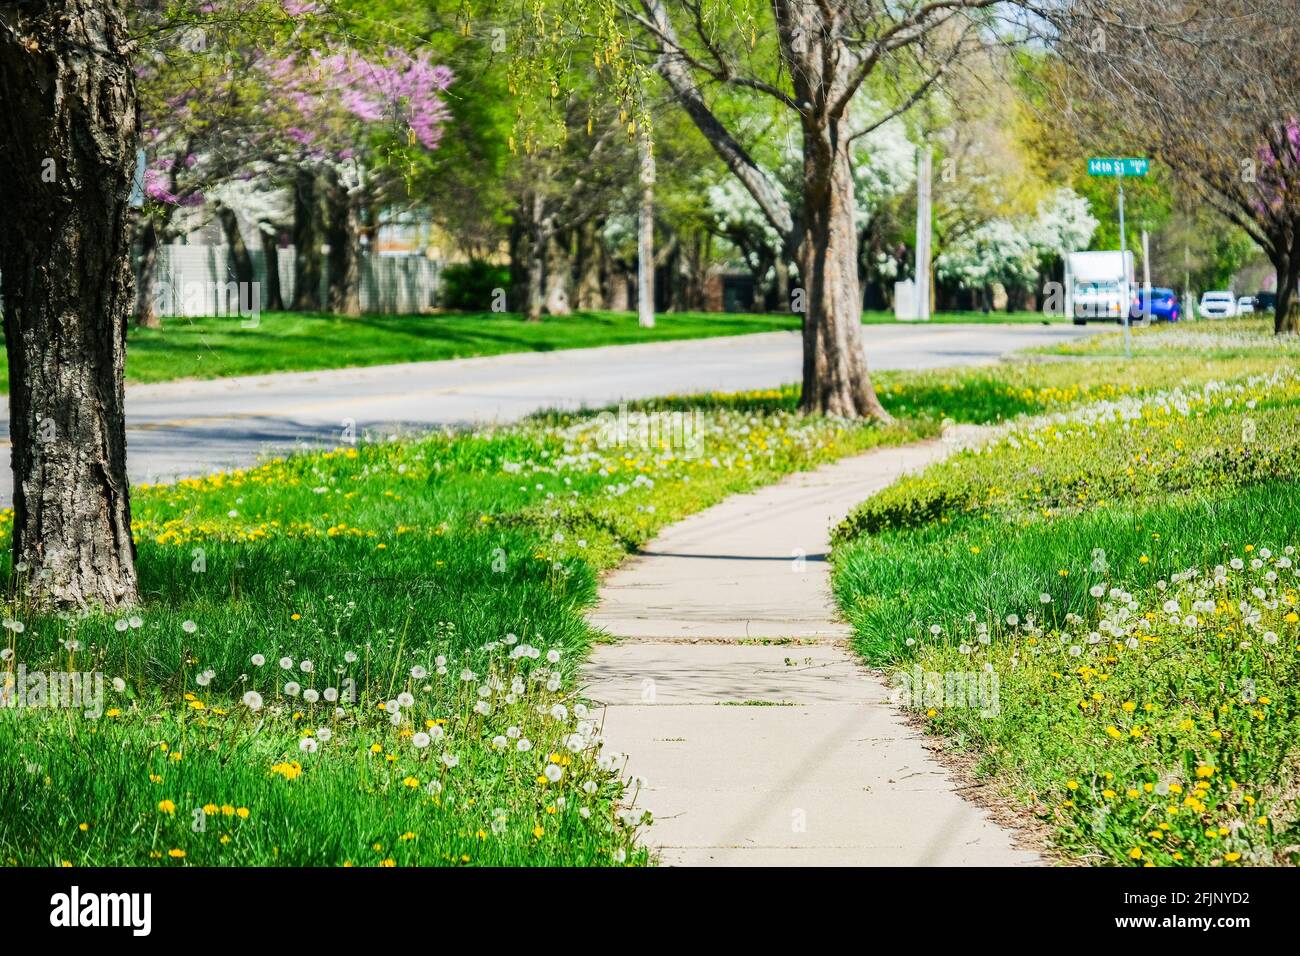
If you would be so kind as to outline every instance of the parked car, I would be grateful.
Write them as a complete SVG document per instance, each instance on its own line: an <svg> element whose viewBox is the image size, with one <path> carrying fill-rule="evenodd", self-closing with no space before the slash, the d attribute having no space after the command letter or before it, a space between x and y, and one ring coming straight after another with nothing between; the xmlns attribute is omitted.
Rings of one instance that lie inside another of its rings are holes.
<svg viewBox="0 0 1300 956"><path fill-rule="evenodd" d="M1174 290L1166 288L1153 288L1149 290L1141 290L1130 314L1130 320L1136 321L1148 318L1152 321L1178 322L1181 317L1180 303Z"/></svg>
<svg viewBox="0 0 1300 956"><path fill-rule="evenodd" d="M1237 313L1239 316L1253 314L1255 311L1254 300L1254 296L1243 296L1238 299L1237 304Z"/></svg>
<svg viewBox="0 0 1300 956"><path fill-rule="evenodd" d="M1203 293L1199 306L1199 311L1203 317L1212 318L1230 318L1236 316L1236 305L1237 299L1231 291L1213 291Z"/></svg>
<svg viewBox="0 0 1300 956"><path fill-rule="evenodd" d="M1254 307L1256 312L1274 312L1276 308L1276 300L1277 296L1275 292L1269 292L1261 291L1256 294L1254 298Z"/></svg>

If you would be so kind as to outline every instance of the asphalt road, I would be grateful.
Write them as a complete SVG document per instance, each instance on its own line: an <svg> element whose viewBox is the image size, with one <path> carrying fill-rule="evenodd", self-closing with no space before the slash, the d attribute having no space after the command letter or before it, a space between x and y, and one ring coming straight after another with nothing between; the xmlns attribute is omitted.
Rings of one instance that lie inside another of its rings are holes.
<svg viewBox="0 0 1300 956"><path fill-rule="evenodd" d="M127 390L128 471L133 481L157 482L253 464L261 454L301 447L337 446L349 428L355 433L427 430L432 427L509 421L543 408L578 409L674 393L771 387L799 380L801 363L798 333L779 332L744 336L539 353L526 353L448 361L131 386ZM868 325L862 329L871 369L902 369L990 363L1016 350L1094 334L1097 326L985 325ZM0 470L0 502L11 503L12 470ZM0 413L0 438L8 445L8 403Z"/></svg>

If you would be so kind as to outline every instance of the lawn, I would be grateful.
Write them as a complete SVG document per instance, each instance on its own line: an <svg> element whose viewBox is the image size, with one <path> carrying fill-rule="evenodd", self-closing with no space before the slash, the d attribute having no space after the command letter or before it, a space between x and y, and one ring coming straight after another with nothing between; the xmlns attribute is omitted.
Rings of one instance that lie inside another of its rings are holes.
<svg viewBox="0 0 1300 956"><path fill-rule="evenodd" d="M1257 375L1273 363L1260 354L1212 361L1190 354L1130 363L1121 376L1113 359L1032 360L970 370L889 373L878 377L881 394L901 423L890 428L796 415L794 388L733 395L674 396L639 407L665 413L658 436L610 437L610 415L542 415L513 426L369 444L269 461L250 470L134 490L133 509L144 604L128 615L54 618L7 606L0 656L11 702L24 693L26 706L0 710L0 861L36 865L317 865L642 864L635 787L604 754L577 680L578 668L595 635L584 622L601 574L667 524L727 496L874 446L936 435L944 419L997 423L1026 414L1075 414L1097 402L1150 403L1175 378L1198 390L1218 374ZM954 546L941 525L876 533L837 554L841 595L853 593L844 572L865 566L870 585L849 608L876 660L905 652L867 637L905 633L966 613L928 601L952 580L943 600L968 602L981 593L961 562L915 565ZM36 672L104 674L103 714L42 706L30 686ZM1287 423L1271 392L1257 401L1261 442ZM991 536L981 553L991 560L1000 528L972 514L961 525ZM1041 549L1021 558L1055 564L1058 556ZM1118 549L1109 558L1121 570L1133 563ZM1229 529L1243 533L1255 526L1233 518ZM1011 712L1011 677L1002 698Z"/></svg>
<svg viewBox="0 0 1300 956"><path fill-rule="evenodd" d="M582 617L595 598L597 575L666 524L731 494L875 445L934 433L934 417L891 429L796 416L795 392L694 399L678 443L672 429L643 444L637 431L621 442L601 417L545 416L511 427L373 444L267 462L244 471L136 490L132 501L144 603L134 614L59 619L8 606L0 651L0 692L26 706L0 709L0 860L11 865L609 865L647 862L632 840L642 820L615 764L599 750L599 734L576 683L577 667L594 636ZM101 673L105 682L102 707L50 708L35 689L36 672L52 685L58 674Z"/></svg>
<svg viewBox="0 0 1300 956"><path fill-rule="evenodd" d="M1293 343L1275 341L1258 322L1144 331L1135 336L1135 360L1103 358L1055 363L1051 375L1074 375L1080 388L1058 412L1048 402L980 452L965 453L870 498L836 530L835 590L867 661L892 669L903 700L951 750L972 755L974 771L1047 827L1056 850L1066 859L1093 864L1226 865L1296 863L1296 742L1300 734L1300 627L1295 549L1300 521L1300 384ZM1093 356L1114 355L1115 337L1061 349Z"/></svg>
<svg viewBox="0 0 1300 956"><path fill-rule="evenodd" d="M654 329L640 329L633 313L584 312L561 318L547 317L541 323L529 323L515 313L483 313L398 316L380 315L347 318L325 314L265 313L248 329L240 317L167 318L160 329L129 329L126 380L137 384L186 378L207 379L231 376L438 360L501 354L798 330L800 318L791 314L669 313L658 315ZM953 313L937 315L935 322L1016 322L1041 321L1037 313ZM863 321L872 325L894 321L891 313L866 313ZM8 367L0 362L0 391L7 392Z"/></svg>

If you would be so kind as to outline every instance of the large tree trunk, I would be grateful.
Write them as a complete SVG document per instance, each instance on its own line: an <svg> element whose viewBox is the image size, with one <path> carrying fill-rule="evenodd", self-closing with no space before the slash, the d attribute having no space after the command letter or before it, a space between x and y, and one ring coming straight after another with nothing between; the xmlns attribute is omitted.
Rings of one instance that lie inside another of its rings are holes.
<svg viewBox="0 0 1300 956"><path fill-rule="evenodd" d="M8 352L14 500L13 555L34 604L54 608L120 607L138 600L125 459L124 394L125 333L133 302L127 213L136 157L137 107L124 0L49 0L40 4L8 1L0 3L0 201L7 225L0 233L0 271L3 275L4 323Z"/></svg>
<svg viewBox="0 0 1300 956"><path fill-rule="evenodd" d="M159 238L157 226L152 215L145 214L140 230L140 243L139 276L135 306L134 319L136 326L144 328L161 328L162 323L154 308L154 287L156 282Z"/></svg>
<svg viewBox="0 0 1300 956"><path fill-rule="evenodd" d="M571 294L572 268L569 236L552 236L547 246L545 307L548 314L555 316L567 316L572 314Z"/></svg>
<svg viewBox="0 0 1300 956"><path fill-rule="evenodd" d="M861 342L862 299L858 279L858 253L852 173L846 122L821 125L810 118L804 128L804 227L800 250L800 273L804 290L802 411L852 417L866 417L886 421L891 419L878 400L869 377Z"/></svg>
<svg viewBox="0 0 1300 956"><path fill-rule="evenodd" d="M1297 299L1297 284L1300 279L1300 255L1294 252L1290 255L1286 255L1275 258L1273 264L1277 273L1277 296L1274 320L1275 334L1281 334L1300 332L1300 303Z"/></svg>
<svg viewBox="0 0 1300 956"><path fill-rule="evenodd" d="M295 311L318 311L322 310L321 288L323 264L320 250L323 237L320 186L317 173L309 168L301 166L296 175L294 187L294 218L293 237L295 248L295 282L291 308Z"/></svg>
<svg viewBox="0 0 1300 956"><path fill-rule="evenodd" d="M605 294L602 283L604 252L597 224L590 219L579 228L577 239L577 260L576 264L577 282L575 294L575 304L579 310L598 310L606 308Z"/></svg>
<svg viewBox="0 0 1300 956"><path fill-rule="evenodd" d="M259 229L265 265L266 276L265 283L267 298L267 310L273 312L281 312L285 310L278 263L278 229L270 222L259 223Z"/></svg>
<svg viewBox="0 0 1300 956"><path fill-rule="evenodd" d="M239 285L238 298L251 302L250 288L256 277L254 264L240 230L237 216L233 209L223 204L216 204L215 212L226 240L230 262L229 273Z"/></svg>
<svg viewBox="0 0 1300 956"><path fill-rule="evenodd" d="M331 174L329 181L327 239L330 247L328 285L329 311L354 318L361 315L360 289L361 277L361 260L360 243L361 221L359 197L347 189L336 175Z"/></svg>

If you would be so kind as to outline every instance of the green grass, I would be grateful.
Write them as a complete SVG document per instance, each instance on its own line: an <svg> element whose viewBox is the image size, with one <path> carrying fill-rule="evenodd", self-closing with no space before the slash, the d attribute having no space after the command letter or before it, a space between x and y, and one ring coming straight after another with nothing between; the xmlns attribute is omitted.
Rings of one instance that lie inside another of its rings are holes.
<svg viewBox="0 0 1300 956"><path fill-rule="evenodd" d="M980 453L963 453L868 500L836 530L835 591L868 661L898 669L901 688L931 687L902 697L949 746L975 755L975 767L1044 821L1064 856L1087 863L1232 865L1295 862L1297 746L1300 733L1300 630L1294 546L1300 522L1300 378L1282 352L1250 346L1248 325L1231 344L1204 341L1200 328L1142 333L1142 358L1061 363L1093 380L1109 365L1111 382L1139 385L1126 393L1087 395L1087 401L1020 424ZM1152 368L1177 369L1163 392L1149 386ZM964 693L982 680L982 696Z"/></svg>
<svg viewBox="0 0 1300 956"><path fill-rule="evenodd" d="M609 446L599 415L543 415L515 426L375 444L277 460L240 472L135 490L133 504L144 605L131 616L50 618L10 605L0 645L0 672L95 670L111 681L98 719L65 709L0 709L0 862L33 865L599 865L648 862L636 845L635 788L599 752L577 681L578 667L593 639L583 615L595 599L598 576L667 524L736 493L866 448L936 435L943 419L997 423L1025 413L1067 414L1098 400L1148 401L1173 378L1194 389L1226 370L1240 376L1265 371L1270 359L1255 354L1213 364L1191 355L1117 365L1112 359L1036 360L971 370L880 375L881 392L902 423L890 429L795 415L795 389L666 398L643 408L697 414L703 451L689 458L677 447ZM1037 599L1038 572L1057 589L1081 579L1053 577L1095 532L1057 536L1082 511L1060 503L1061 474L1052 486L1059 515L1039 522L1016 495L968 497L948 522L893 528L836 549L838 589L875 660L904 660L909 649L893 639L963 615L970 605L1020 607ZM1262 544L1292 497L1259 488L1249 454L1222 466L1234 493L1257 495L1221 515L1202 552L1177 552L1175 564L1247 535ZM1116 574L1157 569L1134 556L1147 531L1117 505L1104 511ZM1256 440L1282 443L1291 397L1256 396ZM995 756L1012 782L1035 727L1026 720ZM1046 775L1020 792L1052 794L1064 763L1023 758L1024 771ZM1000 483L1027 471L990 455ZM1117 482L1109 449L1085 459ZM1263 759L1279 754L1276 738L1251 737ZM1165 463L1180 452L1172 430L1158 449ZM1016 683L1003 682L1004 713L1015 713ZM994 724L958 728L969 747ZM383 707L403 694L396 725ZM242 702L249 690L264 698L256 712ZM522 643L537 648L539 656L510 656ZM307 700L332 687L341 701ZM978 564L961 534L981 544ZM1042 709L1030 692L1021 712ZM444 735L416 747L417 734ZM1158 527L1175 529L1178 511Z"/></svg>
<svg viewBox="0 0 1300 956"><path fill-rule="evenodd" d="M347 318L323 314L267 313L260 316L255 327L246 329L239 317L167 318L160 329L129 329L126 374L128 382L141 383L403 363L504 354L798 330L800 317L788 314L668 313L658 315L654 329L640 329L633 313L585 312L530 324L517 314L479 313L399 316L381 315ZM1035 314L955 313L937 315L935 322L1002 321L1025 322L1035 320ZM878 324L894 321L891 314L867 313L863 322ZM8 392L8 366L0 362L0 392Z"/></svg>
<svg viewBox="0 0 1300 956"><path fill-rule="evenodd" d="M0 860L12 865L372 865L502 864L593 865L646 862L633 840L640 819L618 771L601 755L577 685L577 668L594 635L583 620L602 572L664 525L726 496L849 453L934 432L930 419L890 429L796 416L792 389L698 400L703 450L689 459L677 448L608 445L599 416L542 416L517 426L369 445L273 461L239 472L135 490L133 506L144 605L132 616L57 619L11 605L0 645L0 685L26 671L101 672L110 683L100 718L69 709L0 708ZM538 657L509 657L524 643L538 649ZM261 710L242 703L250 690L263 696ZM419 748L415 734L444 734ZM383 706L397 699L396 725Z"/></svg>

